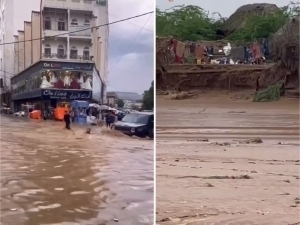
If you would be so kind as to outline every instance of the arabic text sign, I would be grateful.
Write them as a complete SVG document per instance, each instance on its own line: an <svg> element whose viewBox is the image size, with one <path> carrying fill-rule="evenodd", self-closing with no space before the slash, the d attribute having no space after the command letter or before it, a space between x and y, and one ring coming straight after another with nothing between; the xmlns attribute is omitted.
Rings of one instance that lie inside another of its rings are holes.
<svg viewBox="0 0 300 225"><path fill-rule="evenodd" d="M64 90L46 89L42 89L42 99L45 100L57 99L58 100L90 100L92 97L92 91L86 91Z"/></svg>
<svg viewBox="0 0 300 225"><path fill-rule="evenodd" d="M75 70L80 70L89 71L93 71L93 64L91 63L73 63L55 62L44 62L43 67L47 69L58 69Z"/></svg>

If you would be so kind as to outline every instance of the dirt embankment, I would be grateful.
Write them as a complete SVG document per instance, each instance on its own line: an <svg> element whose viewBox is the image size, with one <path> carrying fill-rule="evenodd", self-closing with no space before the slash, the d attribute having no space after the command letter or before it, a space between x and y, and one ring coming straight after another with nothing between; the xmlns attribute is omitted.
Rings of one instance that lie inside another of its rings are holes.
<svg viewBox="0 0 300 225"><path fill-rule="evenodd" d="M275 84L279 81L286 80L286 88L293 90L294 94L299 96L299 77L295 74L291 74L289 71L281 69L274 64L260 65L215 65L211 64L207 65L201 65L185 64L181 65L177 64L169 64L164 67L165 69L164 74L157 70L157 88L164 90L189 91L197 89L211 89L235 91L238 90L251 90L255 91L257 88L262 89Z"/></svg>

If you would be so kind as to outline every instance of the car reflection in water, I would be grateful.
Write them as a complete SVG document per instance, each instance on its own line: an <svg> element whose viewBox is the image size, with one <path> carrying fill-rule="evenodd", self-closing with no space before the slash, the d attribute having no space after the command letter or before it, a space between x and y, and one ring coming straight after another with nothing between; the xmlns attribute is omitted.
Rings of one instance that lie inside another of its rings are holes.
<svg viewBox="0 0 300 225"><path fill-rule="evenodd" d="M136 136L144 138L148 136L148 137L153 138L154 132L154 114L152 113L141 112L137 113L131 113L126 115L122 120L117 122L112 125L112 129L114 129L123 133L129 136Z"/></svg>

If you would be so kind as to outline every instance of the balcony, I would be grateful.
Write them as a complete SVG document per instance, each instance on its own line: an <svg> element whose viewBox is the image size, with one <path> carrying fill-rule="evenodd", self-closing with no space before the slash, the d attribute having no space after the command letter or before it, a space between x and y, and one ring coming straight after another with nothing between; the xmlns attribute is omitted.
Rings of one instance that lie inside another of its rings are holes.
<svg viewBox="0 0 300 225"><path fill-rule="evenodd" d="M70 25L70 32L72 32L68 35L73 36L78 36L76 37L80 36L87 37L92 37L92 33L89 25L88 26L86 25ZM72 33L73 32L75 33Z"/></svg>
<svg viewBox="0 0 300 225"><path fill-rule="evenodd" d="M51 9L45 8L44 11L43 31L43 36L49 36L60 35L60 37L67 37L68 35L67 33L68 27L67 10L55 9L51 11Z"/></svg>
<svg viewBox="0 0 300 225"><path fill-rule="evenodd" d="M92 34L91 31L89 24L88 26L86 25L70 25L69 36L78 37L86 37L91 38ZM72 33L73 32L75 33Z"/></svg>
<svg viewBox="0 0 300 225"><path fill-rule="evenodd" d="M71 54L70 57L70 59L79 60L91 60L89 55L79 55Z"/></svg>
<svg viewBox="0 0 300 225"><path fill-rule="evenodd" d="M95 0L43 0L42 7L57 8L61 8L75 10L89 11L93 11L94 10Z"/></svg>
<svg viewBox="0 0 300 225"><path fill-rule="evenodd" d="M67 55L66 54L62 54L52 53L51 54L43 53L43 58L50 59L67 59Z"/></svg>
<svg viewBox="0 0 300 225"><path fill-rule="evenodd" d="M62 38L66 37L64 38L68 37L68 32L66 29L65 31L59 30L55 30L51 29L53 30L43 30L43 37L47 37L58 36L57 38Z"/></svg>

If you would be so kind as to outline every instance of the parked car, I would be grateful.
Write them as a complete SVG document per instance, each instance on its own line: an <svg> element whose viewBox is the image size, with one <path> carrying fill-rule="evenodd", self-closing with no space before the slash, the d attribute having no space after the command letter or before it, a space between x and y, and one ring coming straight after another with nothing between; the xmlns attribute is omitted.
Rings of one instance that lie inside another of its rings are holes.
<svg viewBox="0 0 300 225"><path fill-rule="evenodd" d="M120 121L125 117L126 113L123 111L119 111L116 115L118 119L118 121Z"/></svg>
<svg viewBox="0 0 300 225"><path fill-rule="evenodd" d="M125 115L125 116L122 120L117 122L112 125L112 129L119 131L129 136L133 136L133 135L144 138L148 136L148 137L153 138L154 134L154 114L152 113L147 113L140 112L136 113L132 113Z"/></svg>

